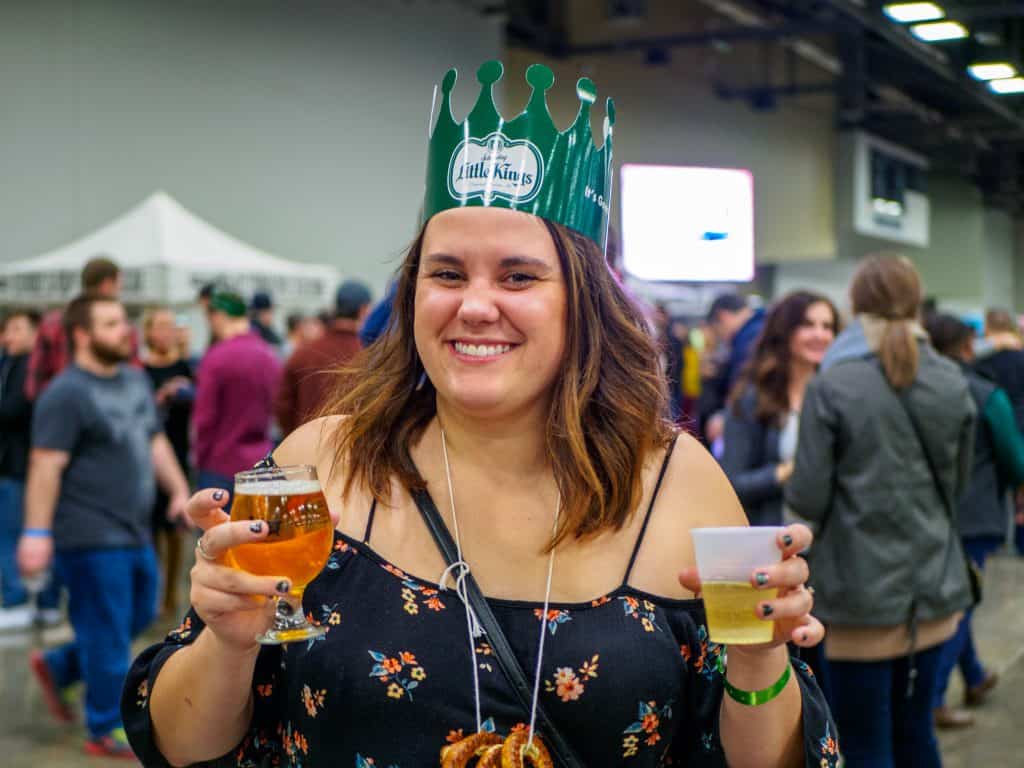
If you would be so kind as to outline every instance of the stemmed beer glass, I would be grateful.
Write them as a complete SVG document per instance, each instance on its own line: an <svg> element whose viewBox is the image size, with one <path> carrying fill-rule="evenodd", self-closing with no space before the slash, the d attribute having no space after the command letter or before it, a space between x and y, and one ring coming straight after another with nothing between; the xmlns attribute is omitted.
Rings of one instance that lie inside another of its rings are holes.
<svg viewBox="0 0 1024 768"><path fill-rule="evenodd" d="M333 527L315 467L297 465L257 469L236 474L231 517L232 521L265 521L269 533L263 540L232 547L228 561L233 567L257 575L286 577L292 586L288 596L277 598L274 626L256 639L262 644L273 645L315 638L325 634L327 629L308 623L302 608L302 597L306 587L324 568L332 550Z"/></svg>

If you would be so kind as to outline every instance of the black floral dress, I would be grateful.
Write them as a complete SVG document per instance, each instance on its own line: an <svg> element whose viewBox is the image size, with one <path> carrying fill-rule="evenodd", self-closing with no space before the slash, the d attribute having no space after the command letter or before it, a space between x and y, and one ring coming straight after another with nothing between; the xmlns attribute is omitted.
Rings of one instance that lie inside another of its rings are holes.
<svg viewBox="0 0 1024 768"><path fill-rule="evenodd" d="M369 548L373 514L362 542L337 533L328 566L304 593L304 608L310 619L329 631L317 640L261 649L253 679L255 708L250 730L234 751L209 764L217 766L303 768L432 768L438 766L440 748L477 730L471 663L479 670L483 727L504 734L526 727L529 718L496 662L485 636L476 641L471 660L464 609L456 593L394 567ZM641 592L627 584L640 539L620 588L587 603L551 604L545 616L541 603L489 600L524 670L535 670L540 622L547 628L540 693L543 706L589 768L679 766L724 768L726 763L719 737L718 717L724 691L716 662L722 649L708 641L702 601L674 600ZM191 610L181 625L135 660L127 679L122 708L125 727L133 747L146 767L169 766L155 745L148 708L149 690L167 659L203 631L203 622ZM822 695L807 665L792 661L802 693L806 767L835 768L839 757L835 730Z"/></svg>

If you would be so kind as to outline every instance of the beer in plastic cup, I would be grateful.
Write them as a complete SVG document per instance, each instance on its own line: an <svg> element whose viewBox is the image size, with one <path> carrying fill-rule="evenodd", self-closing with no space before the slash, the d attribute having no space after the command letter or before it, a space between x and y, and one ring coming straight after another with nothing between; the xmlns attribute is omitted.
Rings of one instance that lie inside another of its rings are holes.
<svg viewBox="0 0 1024 768"><path fill-rule="evenodd" d="M702 594L706 610L709 638L714 643L735 645L766 643L774 638L774 621L760 618L756 611L759 604L777 598L777 589L756 589L751 583L751 577L755 570L774 564L782 560L777 538L783 527L733 527L701 528L692 530L698 572L702 583Z"/></svg>

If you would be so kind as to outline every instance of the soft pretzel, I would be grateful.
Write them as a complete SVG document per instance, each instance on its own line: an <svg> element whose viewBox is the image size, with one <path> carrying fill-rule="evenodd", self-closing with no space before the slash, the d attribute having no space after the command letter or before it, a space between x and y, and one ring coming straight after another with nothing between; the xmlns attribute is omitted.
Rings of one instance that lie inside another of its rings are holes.
<svg viewBox="0 0 1024 768"><path fill-rule="evenodd" d="M477 763L476 768L501 768L501 762L502 744L487 747Z"/></svg>
<svg viewBox="0 0 1024 768"><path fill-rule="evenodd" d="M506 738L502 747L501 758L501 768L525 768L529 765L533 768L554 768L552 758L542 741L536 736L528 746L530 733L526 730L520 730L511 734Z"/></svg>
<svg viewBox="0 0 1024 768"><path fill-rule="evenodd" d="M502 743L502 738L495 733L487 732L478 732L441 749L441 768L467 768L471 759L478 757L488 748Z"/></svg>

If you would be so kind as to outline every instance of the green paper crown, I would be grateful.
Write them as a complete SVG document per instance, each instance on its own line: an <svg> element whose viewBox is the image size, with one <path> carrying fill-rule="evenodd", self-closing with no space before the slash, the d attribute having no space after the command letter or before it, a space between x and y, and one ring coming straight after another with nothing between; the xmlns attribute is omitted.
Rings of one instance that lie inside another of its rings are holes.
<svg viewBox="0 0 1024 768"><path fill-rule="evenodd" d="M612 127L615 119L614 104L609 98L604 126L604 141L600 149L593 144L589 110L596 99L596 89L589 78L579 79L576 90L581 105L574 123L564 132L558 132L548 110L545 93L555 83L551 69L538 63L529 67L525 76L533 91L525 111L507 123L494 107L493 86L502 77L503 67L500 61L487 61L476 71L482 87L478 100L462 125L452 115L450 95L458 77L455 68L448 71L443 79L440 114L430 138L424 213L424 222L443 210L469 206L500 207L523 211L565 225L592 239L603 251L606 245L611 194Z"/></svg>

